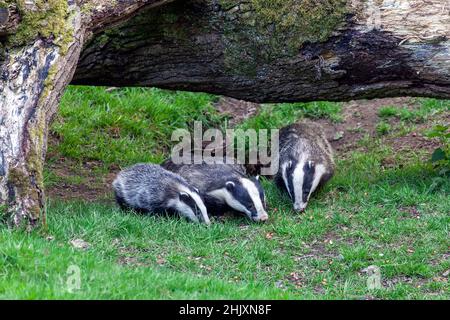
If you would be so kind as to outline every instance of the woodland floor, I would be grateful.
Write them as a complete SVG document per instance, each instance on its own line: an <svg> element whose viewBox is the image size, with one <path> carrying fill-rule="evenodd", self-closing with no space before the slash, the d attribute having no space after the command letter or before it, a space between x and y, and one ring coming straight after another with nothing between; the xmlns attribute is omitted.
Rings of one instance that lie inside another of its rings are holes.
<svg viewBox="0 0 450 320"><path fill-rule="evenodd" d="M429 161L433 150L441 145L438 139L426 137L426 132L436 124L450 124L450 101L430 99L402 98L342 103L321 102L288 104L256 105L199 93L171 92L155 89L113 89L70 86L62 100L60 110L52 126L45 178L48 196L47 228L29 233L14 231L0 225L0 298L55 299L400 299L450 299L450 249L450 181L441 178ZM120 211L113 202L110 183L120 168L139 162L161 162L171 149L170 136L175 127L192 128L192 120L202 121L204 127L278 128L306 117L324 125L336 153L337 171L332 180L313 198L304 214L296 214L288 197L269 180L262 180L269 206L269 222L262 224L251 223L243 217L227 216L223 219L215 219L209 228L173 218L143 216ZM377 266L381 273L381 288L371 291L367 285L369 266ZM79 286L74 288L72 279L77 273L80 277Z"/></svg>
<svg viewBox="0 0 450 320"><path fill-rule="evenodd" d="M368 100L361 100L342 103L342 114L338 122L325 118L316 119L323 127L331 144L338 157L345 158L346 154L353 151L367 151L367 146L360 141L374 139L380 139L383 144L399 152L420 151L431 154L433 150L439 147L439 141L426 138L424 133L433 126L434 122L424 118L426 115L415 114L414 110L418 108L417 98L403 97ZM111 184L120 169L120 165L114 164L108 165L108 171L103 170L105 166L102 161L94 160L82 162L50 152L48 157L52 160L48 168L58 179L48 187L47 191L50 197L65 200L73 200L82 199L89 202L98 201L112 201ZM221 98L213 106L220 112L229 115L229 125L233 127L251 117L257 115L260 105L231 98ZM379 115L380 110L387 107L399 107L403 110L409 110L410 123L399 123L397 116L383 117ZM450 111L434 116L444 123L450 123ZM57 146L58 142L57 136L53 134L50 137L50 146ZM384 164L389 165L390 159L386 157ZM380 123L384 127L380 130ZM383 128L387 132L380 132ZM97 172L93 176L92 172Z"/></svg>

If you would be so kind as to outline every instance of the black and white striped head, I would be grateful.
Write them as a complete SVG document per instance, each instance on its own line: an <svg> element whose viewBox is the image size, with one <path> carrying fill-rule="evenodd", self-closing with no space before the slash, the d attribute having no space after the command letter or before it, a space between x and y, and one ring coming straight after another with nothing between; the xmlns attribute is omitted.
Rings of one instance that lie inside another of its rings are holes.
<svg viewBox="0 0 450 320"><path fill-rule="evenodd" d="M168 207L169 207L176 211L182 216L193 222L200 222L209 225L210 221L207 212L207 210L201 197L198 191L192 188L179 184L177 190L175 194L168 202Z"/></svg>
<svg viewBox="0 0 450 320"><path fill-rule="evenodd" d="M306 208L311 195L316 189L325 173L326 169L324 165L313 161L304 156L299 159L291 159L282 164L281 168L282 172L282 177L286 188L294 204L294 209L297 211L303 212Z"/></svg>
<svg viewBox="0 0 450 320"><path fill-rule="evenodd" d="M263 189L259 181L259 177L251 178L240 177L238 178L231 179L225 183L225 187L213 191L209 193L212 196L220 198L236 211L244 213L252 220L258 222L262 222L268 220L268 215L265 208L265 198Z"/></svg>

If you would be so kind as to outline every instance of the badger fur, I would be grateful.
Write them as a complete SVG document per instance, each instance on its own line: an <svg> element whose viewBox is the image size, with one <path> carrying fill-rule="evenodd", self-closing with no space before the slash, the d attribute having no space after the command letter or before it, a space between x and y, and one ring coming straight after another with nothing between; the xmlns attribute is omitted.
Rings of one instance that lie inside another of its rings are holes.
<svg viewBox="0 0 450 320"><path fill-rule="evenodd" d="M174 212L191 221L196 222L210 223L206 208L198 192L192 187L180 176L164 169L158 165L150 164L137 164L120 172L113 183L113 187L117 202L122 209L133 209L141 212L150 213Z"/></svg>
<svg viewBox="0 0 450 320"><path fill-rule="evenodd" d="M245 214L254 221L265 221L269 218L265 208L265 201L264 192L258 178L250 178L245 175L244 168L239 165L219 163L215 164L209 164L205 163L199 164L174 164L170 159L162 165L167 169L179 174L187 180L190 184L198 189L203 198L208 211L212 214L219 214L227 210L231 209Z"/></svg>
<svg viewBox="0 0 450 320"><path fill-rule="evenodd" d="M294 204L294 209L301 212L304 211L312 193L320 186L324 184L333 176L335 167L332 149L321 126L315 123L303 121L280 129L279 154L278 152L279 169L275 178L278 185L287 191Z"/></svg>

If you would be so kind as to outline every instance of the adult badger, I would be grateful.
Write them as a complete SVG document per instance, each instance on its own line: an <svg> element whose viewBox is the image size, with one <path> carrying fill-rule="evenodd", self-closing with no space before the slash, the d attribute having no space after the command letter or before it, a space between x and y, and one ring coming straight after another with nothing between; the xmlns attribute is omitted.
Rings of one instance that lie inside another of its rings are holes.
<svg viewBox="0 0 450 320"><path fill-rule="evenodd" d="M324 184L333 176L335 167L332 148L326 138L322 127L317 123L303 121L285 127L280 130L279 150L278 158L279 164L279 169L275 178L278 186L286 190L294 203L294 209L301 212L304 211L311 195L318 187Z"/></svg>
<svg viewBox="0 0 450 320"><path fill-rule="evenodd" d="M120 172L113 183L113 187L117 202L122 209L132 209L146 213L152 213L173 212L194 222L202 222L210 225L210 222L205 205L198 192L184 179L178 175L164 169L158 165L150 164L137 164Z"/></svg>
<svg viewBox="0 0 450 320"><path fill-rule="evenodd" d="M246 176L243 167L239 165L221 163L209 164L204 162L201 164L176 164L168 160L161 166L180 175L187 180L190 184L198 189L203 198L208 211L212 214L220 214L230 208L245 214L252 220L258 222L267 221L268 215L265 209L265 203L264 192L258 178L250 178Z"/></svg>

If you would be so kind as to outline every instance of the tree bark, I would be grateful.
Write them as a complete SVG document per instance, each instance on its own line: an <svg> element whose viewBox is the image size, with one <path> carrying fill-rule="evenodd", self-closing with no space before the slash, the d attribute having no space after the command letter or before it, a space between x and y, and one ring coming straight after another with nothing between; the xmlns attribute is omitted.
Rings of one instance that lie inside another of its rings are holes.
<svg viewBox="0 0 450 320"><path fill-rule="evenodd" d="M282 22L291 18L283 9L283 3L290 10L302 10L295 3L306 4L310 1L273 1L278 7L274 10L284 17L270 16L274 23L265 20L263 9L251 4L265 1L191 1L177 2L161 8L144 12L122 25L99 34L84 49L73 82L75 84L127 86L157 86L162 88L212 92L254 102L278 102L324 100L343 100L407 95L450 98L450 3L440 0L418 1L403 0L365 1L347 1L346 14L332 16L337 0L312 1L313 6L324 7L325 14L320 18L320 11L313 12L319 19L304 13L283 28ZM318 33L329 27L330 14L332 19L343 19L320 40L315 39L310 30L295 28L295 24L308 19L321 26L311 31Z"/></svg>
<svg viewBox="0 0 450 320"><path fill-rule="evenodd" d="M209 92L255 102L277 102L319 100L341 100L406 95L450 98L450 29L449 4L438 0L417 1L397 0L191 0L115 0L0 0L0 205L5 204L13 225L34 225L45 220L45 201L42 172L46 149L48 126L64 89L69 82L77 84L125 86L156 86L164 88Z"/></svg>
<svg viewBox="0 0 450 320"><path fill-rule="evenodd" d="M8 16L0 29L0 35L2 42L0 90L0 205L6 205L7 216L12 225L32 227L40 223L45 223L45 197L43 183L43 166L47 145L47 136L49 123L55 113L63 91L72 78L83 46L94 33L120 20L126 19L135 11L145 6L156 6L170 1L160 0L144 0L138 1L124 0L113 2L102 0L78 2L68 1L67 6L59 7L65 1L53 0L46 2L38 0L25 2L20 9L17 2L9 3L9 12L0 16ZM52 29L46 37L47 30L42 29L33 37L33 29L26 30L25 22L41 28L49 24ZM34 22L32 18L41 19Z"/></svg>

